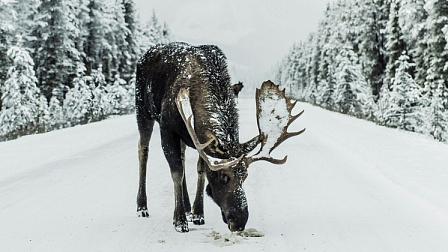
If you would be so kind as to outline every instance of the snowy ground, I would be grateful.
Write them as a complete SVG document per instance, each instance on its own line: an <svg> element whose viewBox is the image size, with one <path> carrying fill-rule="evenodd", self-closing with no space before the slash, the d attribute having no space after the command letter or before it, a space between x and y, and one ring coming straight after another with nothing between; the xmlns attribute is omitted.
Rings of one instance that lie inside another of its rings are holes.
<svg viewBox="0 0 448 252"><path fill-rule="evenodd" d="M137 170L137 146L138 136L134 116L127 116L41 135L23 137L14 141L0 143L0 251L177 251L212 251L218 248L225 251L448 251L448 146L415 134L379 127L373 124L299 103L296 107L305 109L305 114L295 122L296 130L306 127L304 135L288 140L272 154L278 157L289 154L288 162L282 166L259 162L252 164L245 186L249 204L250 217L247 226L263 233L263 237L244 238L230 233L221 219L218 207L207 198L205 202L206 225L202 226L190 225L190 233L178 234L171 225L174 205L173 187L167 164L161 152L159 134L156 128L151 142L148 181L148 191L150 218L143 219L136 216ZM242 141L251 137L256 133L254 100L240 100ZM187 153L187 176L192 199L196 180L195 165L197 156L191 148Z"/></svg>

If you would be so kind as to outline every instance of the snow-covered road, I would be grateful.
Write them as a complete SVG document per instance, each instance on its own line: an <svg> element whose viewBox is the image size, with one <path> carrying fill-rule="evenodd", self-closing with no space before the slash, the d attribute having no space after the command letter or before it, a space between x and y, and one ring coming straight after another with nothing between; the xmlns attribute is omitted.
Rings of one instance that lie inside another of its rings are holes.
<svg viewBox="0 0 448 252"><path fill-rule="evenodd" d="M288 162L282 166L259 162L252 164L245 187L249 203L250 218L246 228L253 228L264 233L264 237L243 238L229 232L226 225L222 222L219 209L208 197L205 201L205 226L190 225L190 233L178 234L171 225L174 206L173 186L168 167L160 148L160 136L155 128L150 147L148 177L149 218L137 218L135 211L138 175L137 160L137 147L138 135L134 116L126 116L40 135L23 137L14 141L0 143L0 251L178 251L212 251L218 247L225 251L448 251L448 146L416 134L379 127L371 123L299 103L296 109L305 109L305 113L290 130L308 129L301 136L288 140L272 154L278 157L288 154ZM242 142L256 134L254 101L242 99L239 104ZM187 149L187 175L190 197L194 197L196 177L195 170L197 155L193 150Z"/></svg>

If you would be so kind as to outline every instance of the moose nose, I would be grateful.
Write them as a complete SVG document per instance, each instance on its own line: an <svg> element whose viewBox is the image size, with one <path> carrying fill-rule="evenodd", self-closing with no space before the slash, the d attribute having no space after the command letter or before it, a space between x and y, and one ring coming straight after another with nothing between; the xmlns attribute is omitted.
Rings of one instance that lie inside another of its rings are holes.
<svg viewBox="0 0 448 252"><path fill-rule="evenodd" d="M248 212L244 211L242 212L231 212L226 215L226 222L228 225L229 230L232 232L239 231L243 231L247 222L248 218Z"/></svg>
<svg viewBox="0 0 448 252"><path fill-rule="evenodd" d="M228 227L231 232L239 231L243 231L245 228L245 224L238 223L231 219L228 222Z"/></svg>

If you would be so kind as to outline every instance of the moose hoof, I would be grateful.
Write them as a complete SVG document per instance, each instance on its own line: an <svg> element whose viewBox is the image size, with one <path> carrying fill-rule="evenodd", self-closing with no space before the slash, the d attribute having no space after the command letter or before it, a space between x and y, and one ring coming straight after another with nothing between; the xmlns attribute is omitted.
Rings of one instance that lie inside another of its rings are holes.
<svg viewBox="0 0 448 252"><path fill-rule="evenodd" d="M149 213L147 207L140 207L137 209L137 213L138 217L147 217L145 218L149 217Z"/></svg>
<svg viewBox="0 0 448 252"><path fill-rule="evenodd" d="M186 212L186 216L187 222L192 222L193 220L193 214L190 212Z"/></svg>
<svg viewBox="0 0 448 252"><path fill-rule="evenodd" d="M192 219L193 224L198 225L204 225L205 223L204 217L203 215L199 215L193 214Z"/></svg>
<svg viewBox="0 0 448 252"><path fill-rule="evenodd" d="M175 229L177 232L184 233L189 232L188 223L186 222L181 222L183 223L175 224Z"/></svg>

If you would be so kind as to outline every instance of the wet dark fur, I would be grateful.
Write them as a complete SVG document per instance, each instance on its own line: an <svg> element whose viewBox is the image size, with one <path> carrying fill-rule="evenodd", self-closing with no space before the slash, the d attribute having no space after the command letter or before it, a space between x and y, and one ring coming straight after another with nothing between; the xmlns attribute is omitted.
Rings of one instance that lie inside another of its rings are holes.
<svg viewBox="0 0 448 252"><path fill-rule="evenodd" d="M195 47L184 43L173 43L168 45L159 45L152 48L142 57L137 66L136 99L136 114L140 138L139 145L140 177L139 190L137 198L138 211L143 216L148 216L146 192L146 165L148 158L148 146L155 120L159 123L163 150L170 167L174 184L175 198L175 208L173 221L177 230L181 232L188 232L188 227L185 214L192 211L194 224L203 224L203 205L204 177L208 177L210 191L214 190L213 199L221 208L224 220L233 223L228 226L233 231L243 229L248 217L247 206L243 207L241 202L246 203L242 183L246 177L235 171L243 168L228 169L229 171L212 172L200 158L197 165L198 174L198 185L195 202L192 209L189 200L184 173L184 155L185 145L195 148L175 104L175 99L180 89L187 87L190 91L190 98L194 119L194 127L199 140L203 143L210 139L210 133L216 136L218 141L205 149L207 154L219 158L238 157L244 152L254 148L259 140L244 144L239 144L238 127L238 114L235 102L234 92L227 69L226 58L218 46L204 45ZM222 181L223 176L230 178L232 183Z"/></svg>

